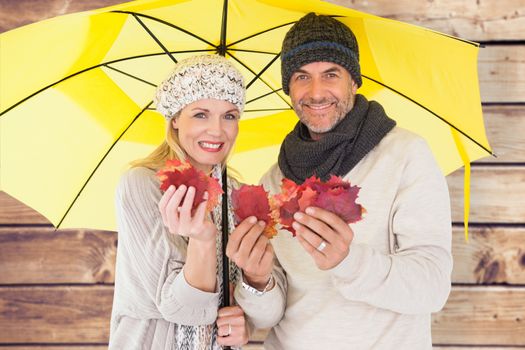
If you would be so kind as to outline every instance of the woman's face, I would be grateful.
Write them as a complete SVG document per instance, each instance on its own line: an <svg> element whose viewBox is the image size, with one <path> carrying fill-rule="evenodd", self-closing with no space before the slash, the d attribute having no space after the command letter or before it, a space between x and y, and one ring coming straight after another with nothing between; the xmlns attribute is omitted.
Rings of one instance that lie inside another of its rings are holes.
<svg viewBox="0 0 525 350"><path fill-rule="evenodd" d="M181 147L187 154L192 165L198 169L208 172L212 169L213 165L221 163L226 158L233 146L237 137L240 114L236 106L229 102L221 100L211 99L203 99L188 105L182 109L179 117L171 119L173 128L178 130L178 136Z"/></svg>

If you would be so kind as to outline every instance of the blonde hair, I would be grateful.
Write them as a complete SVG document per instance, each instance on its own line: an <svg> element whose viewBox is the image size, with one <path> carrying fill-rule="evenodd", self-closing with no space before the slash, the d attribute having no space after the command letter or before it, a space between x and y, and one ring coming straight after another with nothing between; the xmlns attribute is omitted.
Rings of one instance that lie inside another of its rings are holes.
<svg viewBox="0 0 525 350"><path fill-rule="evenodd" d="M164 141L146 157L131 162L131 167L145 167L156 171L162 168L167 160L176 159L181 161L187 159L187 154L181 147L177 131L172 126L172 120L180 116L181 112L180 111L166 122L166 137Z"/></svg>

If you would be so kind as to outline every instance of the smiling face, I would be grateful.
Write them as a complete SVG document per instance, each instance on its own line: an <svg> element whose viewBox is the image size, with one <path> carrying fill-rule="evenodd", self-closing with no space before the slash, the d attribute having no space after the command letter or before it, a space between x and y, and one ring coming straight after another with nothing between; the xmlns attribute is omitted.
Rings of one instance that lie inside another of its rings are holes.
<svg viewBox="0 0 525 350"><path fill-rule="evenodd" d="M238 127L240 115L238 108L233 104L227 101L211 99L204 99L191 103L182 109L179 117L172 119L172 127L178 131L178 135L180 146L186 153L193 166L202 171L209 172L213 166L222 162L226 159L235 142L238 132Z"/></svg>
<svg viewBox="0 0 525 350"><path fill-rule="evenodd" d="M333 129L346 115L352 108L354 104L357 85L352 79L348 71L343 67L337 64L329 62L314 62L303 66L292 74L289 84L290 96L295 111L302 123L308 127L312 139L317 140L325 133Z"/></svg>

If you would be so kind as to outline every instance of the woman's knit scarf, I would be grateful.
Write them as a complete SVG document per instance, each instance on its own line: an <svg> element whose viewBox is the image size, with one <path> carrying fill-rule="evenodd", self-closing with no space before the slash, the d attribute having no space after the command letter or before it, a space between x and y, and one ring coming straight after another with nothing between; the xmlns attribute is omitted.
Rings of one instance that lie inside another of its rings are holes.
<svg viewBox="0 0 525 350"><path fill-rule="evenodd" d="M369 152L370 152L397 123L387 116L382 106L374 101L369 102L363 95L357 94L353 107L347 115L330 131L325 134L317 141L312 140L306 126L299 121L295 127L286 137L281 147L278 162L280 169L286 177L300 184L313 175L317 176L324 181L328 180L331 175L344 176Z"/></svg>
<svg viewBox="0 0 525 350"><path fill-rule="evenodd" d="M217 328L215 323L210 325L206 325L192 326L176 324L176 326L174 350L219 350L223 348L217 342ZM212 216L218 232L216 240L217 272L217 284L219 287L219 301L223 300L222 265L222 215L221 211L222 205L222 196L220 196L220 202L213 208ZM235 285L240 278L240 272L237 266L230 260L230 269L229 274L231 283ZM222 189L222 167L218 165L212 169L212 177L218 180ZM233 230L235 224L231 200L228 203L228 216L230 232ZM231 185L231 181L228 181L228 198L230 198L232 189ZM218 309L221 305L217 305Z"/></svg>

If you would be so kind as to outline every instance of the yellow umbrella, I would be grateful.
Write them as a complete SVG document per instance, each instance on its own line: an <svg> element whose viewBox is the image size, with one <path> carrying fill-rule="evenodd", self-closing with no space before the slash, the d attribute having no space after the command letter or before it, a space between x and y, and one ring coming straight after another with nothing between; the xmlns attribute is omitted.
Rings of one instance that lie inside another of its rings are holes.
<svg viewBox="0 0 525 350"><path fill-rule="evenodd" d="M335 16L353 30L359 40L363 83L359 92L381 103L400 126L412 130L426 138L445 174L491 153L484 129L477 77L477 61L478 45L426 29L314 0L140 0L102 9L63 16L22 27L0 35L0 188L44 215L57 227L80 227L115 230L113 192L119 177L130 161L147 155L164 137L164 120L154 109L152 98L156 85L169 73L176 61L199 52L220 53L233 61L244 74L248 86L246 111L241 122L241 130L231 165L251 184L275 161L281 141L297 120L291 109L288 97L281 91L280 64L279 56L282 39L293 23L309 12Z"/></svg>

